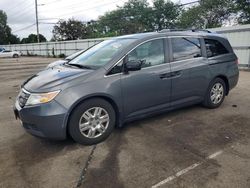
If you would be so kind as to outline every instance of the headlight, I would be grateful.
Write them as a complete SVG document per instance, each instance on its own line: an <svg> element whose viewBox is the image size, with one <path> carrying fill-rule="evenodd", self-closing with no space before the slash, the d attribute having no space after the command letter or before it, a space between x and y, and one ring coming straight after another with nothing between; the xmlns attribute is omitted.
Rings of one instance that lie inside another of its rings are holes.
<svg viewBox="0 0 250 188"><path fill-rule="evenodd" d="M45 103L49 102L55 98L59 93L61 91L53 91L55 92L41 93L31 93L26 103L26 105L33 105Z"/></svg>

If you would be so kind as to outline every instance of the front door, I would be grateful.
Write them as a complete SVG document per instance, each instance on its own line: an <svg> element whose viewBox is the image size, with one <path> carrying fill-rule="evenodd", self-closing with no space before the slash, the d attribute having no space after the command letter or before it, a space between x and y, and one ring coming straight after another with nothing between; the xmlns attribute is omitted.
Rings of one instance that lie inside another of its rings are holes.
<svg viewBox="0 0 250 188"><path fill-rule="evenodd" d="M137 47L127 55L126 60L129 61L135 61L139 60L143 61L142 69L137 71L130 71L126 74L122 74L121 79L123 97L123 101L124 111L125 117L129 118L146 113L168 107L169 106L171 90L171 79L169 78L170 74L170 66L166 59L165 50L165 40L167 40L162 38L158 39L151 40L142 44Z"/></svg>

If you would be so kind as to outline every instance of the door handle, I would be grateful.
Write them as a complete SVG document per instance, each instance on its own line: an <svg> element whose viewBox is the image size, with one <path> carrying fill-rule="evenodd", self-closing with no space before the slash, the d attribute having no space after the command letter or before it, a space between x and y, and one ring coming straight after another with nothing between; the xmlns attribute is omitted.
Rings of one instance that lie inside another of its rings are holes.
<svg viewBox="0 0 250 188"><path fill-rule="evenodd" d="M170 72L168 73L164 73L159 75L160 78L163 79L170 78L171 77L171 73Z"/></svg>
<svg viewBox="0 0 250 188"><path fill-rule="evenodd" d="M181 71L175 71L171 73L171 77L179 77L181 75Z"/></svg>
<svg viewBox="0 0 250 188"><path fill-rule="evenodd" d="M159 75L160 78L163 79L169 78L178 77L181 75L181 71L173 71L175 72L164 73Z"/></svg>

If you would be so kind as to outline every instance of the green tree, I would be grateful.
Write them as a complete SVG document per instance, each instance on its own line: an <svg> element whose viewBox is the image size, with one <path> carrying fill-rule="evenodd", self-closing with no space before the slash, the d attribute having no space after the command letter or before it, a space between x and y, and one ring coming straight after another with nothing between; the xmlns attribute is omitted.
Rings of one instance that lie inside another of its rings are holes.
<svg viewBox="0 0 250 188"><path fill-rule="evenodd" d="M125 26L124 22L123 13L121 9L119 7L119 9L109 12L105 13L103 16L99 17L98 23L96 26L97 31L103 36L107 36L111 34L112 35L117 35L117 34L121 35L122 33L122 28L124 24Z"/></svg>
<svg viewBox="0 0 250 188"><path fill-rule="evenodd" d="M105 33L105 35L109 34L114 35L119 35L135 33L141 32L150 31L160 30L164 28L171 28L175 27L182 9L181 9L179 5L174 3L169 0L153 0L153 6L149 6L148 0L130 0L121 7L119 7L115 11L108 12L103 16L100 17L98 21L99 25L97 30L101 33Z"/></svg>
<svg viewBox="0 0 250 188"><path fill-rule="evenodd" d="M97 21L91 20L87 22L86 29L86 37L89 38L95 38L102 37L98 30L99 30L99 25Z"/></svg>
<svg viewBox="0 0 250 188"><path fill-rule="evenodd" d="M67 21L60 20L54 27L52 33L53 31L53 40L71 40L82 39L87 38L88 35L87 30L86 24L85 24L80 21L72 19L70 19Z"/></svg>
<svg viewBox="0 0 250 188"><path fill-rule="evenodd" d="M125 34L137 33L138 32L143 32L147 31L152 30L152 29L149 24L152 20L150 16L151 12L152 14L152 9L149 5L147 1L148 0L128 0L130 1L126 2L122 8L124 24L125 24L122 30Z"/></svg>
<svg viewBox="0 0 250 188"><path fill-rule="evenodd" d="M20 43L20 39L15 35L14 36L11 32L11 28L7 25L7 16L5 12L1 10L0 11L0 44L16 44Z"/></svg>
<svg viewBox="0 0 250 188"><path fill-rule="evenodd" d="M20 42L20 37L19 39L16 35L10 34L10 36L8 38L9 43L12 44L19 44Z"/></svg>
<svg viewBox="0 0 250 188"><path fill-rule="evenodd" d="M206 22L203 16L202 15L202 9L200 5L196 6L194 6L186 10L183 10L183 11L180 18L178 25L178 27L183 28L204 28Z"/></svg>
<svg viewBox="0 0 250 188"><path fill-rule="evenodd" d="M23 38L21 41L21 43L37 43L37 35L35 34L30 34L27 38ZM48 40L41 34L39 34L39 38L40 42L45 42Z"/></svg>
<svg viewBox="0 0 250 188"><path fill-rule="evenodd" d="M53 30L53 36L52 40L71 40L87 38L114 36L142 32L160 30L166 28L204 28L219 27L229 20L232 15L237 15L240 13L241 17L239 19L242 23L246 23L250 20L249 11L249 0L200 0L197 4L186 9L179 4L168 0L152 0L152 6L150 6L147 0L129 0L122 6L116 8L118 9L106 13L102 16L100 16L96 22L92 20L86 23L74 20L63 21L59 21ZM236 11L236 6L238 13Z"/></svg>
<svg viewBox="0 0 250 188"><path fill-rule="evenodd" d="M161 30L165 28L172 28L176 27L176 24L178 20L178 18L182 10L178 4L176 4L169 0L154 0L153 3L153 8L151 17L153 17L150 19L154 21L150 23L152 23L154 25L152 26L158 30Z"/></svg>
<svg viewBox="0 0 250 188"><path fill-rule="evenodd" d="M125 6L120 7L116 10L109 12L108 12L103 16L100 17L98 21L99 25L99 32L104 34L105 36L108 32L108 34L119 35L128 34L147 31L150 29L149 22L149 14L151 13L151 9L148 4L146 0L130 0L123 5Z"/></svg>
<svg viewBox="0 0 250 188"><path fill-rule="evenodd" d="M239 23L246 24L250 24L250 1L248 0L235 0L236 7L236 11L237 11L239 15L238 20Z"/></svg>
<svg viewBox="0 0 250 188"><path fill-rule="evenodd" d="M185 28L189 28L193 27L198 28L209 28L218 27L222 26L224 22L228 20L228 19L234 12L234 4L233 0L200 0L199 4L188 9L183 12L180 18L179 26Z"/></svg>
<svg viewBox="0 0 250 188"><path fill-rule="evenodd" d="M8 38L11 32L11 30L9 26L7 24L7 17L6 13L1 10L0 11L0 44L7 44L9 43Z"/></svg>

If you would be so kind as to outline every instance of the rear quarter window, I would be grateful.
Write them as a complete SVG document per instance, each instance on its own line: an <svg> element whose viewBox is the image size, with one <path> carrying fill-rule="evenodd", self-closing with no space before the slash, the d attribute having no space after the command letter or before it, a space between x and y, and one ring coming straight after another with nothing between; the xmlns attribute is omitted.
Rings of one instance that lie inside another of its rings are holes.
<svg viewBox="0 0 250 188"><path fill-rule="evenodd" d="M225 48L225 46L223 44L216 40L210 39L205 39L205 41L207 56L208 58L216 56L226 54L230 52Z"/></svg>

